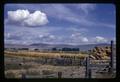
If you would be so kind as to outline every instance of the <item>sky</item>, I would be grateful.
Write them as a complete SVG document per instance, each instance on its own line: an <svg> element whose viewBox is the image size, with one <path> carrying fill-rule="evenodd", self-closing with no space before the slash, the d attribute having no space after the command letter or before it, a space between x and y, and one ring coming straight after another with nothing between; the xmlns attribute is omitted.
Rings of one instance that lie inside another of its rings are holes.
<svg viewBox="0 0 120 82"><path fill-rule="evenodd" d="M5 44L27 44L27 45L35 43L41 43L58 44L62 44L81 45L87 44L102 43L110 43L111 40L116 40L116 13L115 6L112 4L93 4L89 3L71 4L66 3L68 4L5 4L4 7L4 40Z"/></svg>

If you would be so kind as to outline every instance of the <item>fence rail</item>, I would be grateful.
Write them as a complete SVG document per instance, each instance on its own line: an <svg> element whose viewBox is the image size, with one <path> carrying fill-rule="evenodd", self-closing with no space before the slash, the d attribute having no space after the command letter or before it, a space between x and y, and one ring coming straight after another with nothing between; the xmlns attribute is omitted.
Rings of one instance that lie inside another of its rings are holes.
<svg viewBox="0 0 120 82"><path fill-rule="evenodd" d="M116 56L115 58L115 53L112 52L114 52L113 41L111 41L111 49L110 60L90 60L90 54L86 59L86 66L85 64L86 70L85 77L87 78L91 78L92 76L92 70L95 69L93 70L97 69L95 70L100 69L101 69L102 72L106 72L107 69L107 72L112 73L115 71L116 71L116 58L115 60Z"/></svg>

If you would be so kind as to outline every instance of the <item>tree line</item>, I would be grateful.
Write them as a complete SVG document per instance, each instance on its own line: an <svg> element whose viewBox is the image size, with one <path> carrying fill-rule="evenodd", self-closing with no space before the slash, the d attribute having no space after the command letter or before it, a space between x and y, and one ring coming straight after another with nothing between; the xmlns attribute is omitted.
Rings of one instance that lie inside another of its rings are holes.
<svg viewBox="0 0 120 82"><path fill-rule="evenodd" d="M52 51L80 51L79 48L67 48L65 47L60 49L54 48L52 48Z"/></svg>

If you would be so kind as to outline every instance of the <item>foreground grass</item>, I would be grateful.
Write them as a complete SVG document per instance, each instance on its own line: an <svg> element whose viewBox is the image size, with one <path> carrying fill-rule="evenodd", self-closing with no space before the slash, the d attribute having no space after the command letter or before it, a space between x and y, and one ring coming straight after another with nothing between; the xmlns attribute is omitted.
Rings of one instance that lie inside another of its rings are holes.
<svg viewBox="0 0 120 82"><path fill-rule="evenodd" d="M23 74L27 77L25 78L52 78L50 77L54 78L58 78L58 72L62 72L62 78L85 78L85 67L83 66L77 65L79 66L58 66L42 64L40 62L46 58L48 61L49 59L50 58L65 58L65 60L69 59L69 58L73 59L80 58L84 58L89 55L85 54L78 54L62 53L51 53L45 52L47 53L37 52L23 51L19 52L21 51L15 52L5 51L5 77L8 78L22 78ZM107 73L106 76L103 74L98 74L97 76L95 72L95 76L93 72L93 78L113 78L113 76L109 76ZM100 61L95 61L98 62ZM83 57L80 57L81 56ZM39 62L36 62L37 61ZM109 77L106 77L107 76Z"/></svg>

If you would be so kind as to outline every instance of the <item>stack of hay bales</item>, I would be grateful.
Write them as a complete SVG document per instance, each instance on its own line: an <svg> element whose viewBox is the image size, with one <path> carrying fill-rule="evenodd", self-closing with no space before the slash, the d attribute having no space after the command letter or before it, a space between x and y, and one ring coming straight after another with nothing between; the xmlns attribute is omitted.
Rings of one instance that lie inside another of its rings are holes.
<svg viewBox="0 0 120 82"><path fill-rule="evenodd" d="M107 47L94 47L92 51L91 49L91 53L92 53L90 57L92 59L102 60L103 59L109 59L111 51L110 48L110 46L105 46Z"/></svg>

